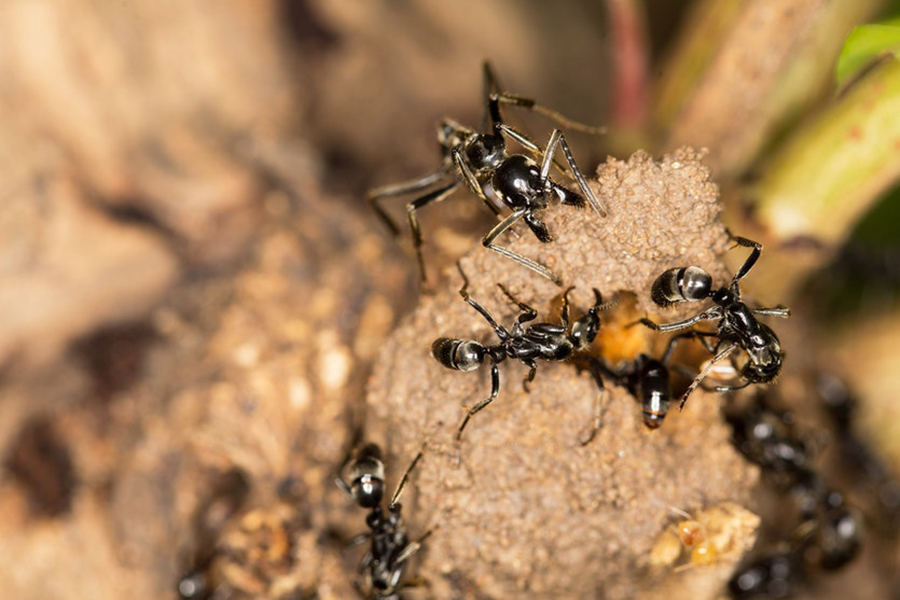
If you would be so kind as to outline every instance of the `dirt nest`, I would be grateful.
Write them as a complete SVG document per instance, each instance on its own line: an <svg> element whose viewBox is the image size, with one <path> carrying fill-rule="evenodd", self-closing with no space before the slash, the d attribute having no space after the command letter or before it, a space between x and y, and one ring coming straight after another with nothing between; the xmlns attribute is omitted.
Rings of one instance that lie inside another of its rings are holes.
<svg viewBox="0 0 900 600"><path fill-rule="evenodd" d="M728 501L746 505L758 475L733 449L718 410L719 396L698 391L681 414L673 410L661 430L649 431L642 424L639 406L626 391L607 382L602 429L587 447L579 442L589 431L597 389L592 377L565 363L541 363L529 394L520 383L527 371L520 363L501 364L501 392L496 401L471 419L463 437L460 466L456 469L454 434L466 407L489 395L489 367L468 374L447 370L430 356L430 342L441 336L477 339L485 344L497 342L487 323L459 297L460 276L454 275L447 288L424 300L385 345L368 391L368 435L387 445L390 473L397 477L425 442L427 451L404 500L412 537L434 530L420 558L419 574L429 582L429 597L491 596L635 598L662 589L673 570L650 570L650 548L672 520L671 507L695 512ZM718 193L697 151L682 149L657 161L640 151L625 161L611 159L598 169L597 196L610 209L608 218L563 206L548 209L544 216L556 241L542 245L522 227L520 237L503 236L510 249L546 264L570 287L575 318L593 302L592 287L611 297L614 292L633 292L638 312L650 310L649 290L652 280L667 267L692 264L704 267L720 282L727 276L721 258L730 247L727 233L719 219ZM502 323L509 326L517 313L495 285L501 283L539 311L539 320L556 320L551 308L563 289L508 259L479 247L460 262L470 281L469 293ZM721 555L721 570L695 569L678 577L714 578L709 590L719 590L744 550L753 544L755 526L747 528L732 552ZM614 353L617 340L606 335L597 351ZM639 331L649 350L662 336ZM680 315L668 309L659 318L669 322Z"/></svg>

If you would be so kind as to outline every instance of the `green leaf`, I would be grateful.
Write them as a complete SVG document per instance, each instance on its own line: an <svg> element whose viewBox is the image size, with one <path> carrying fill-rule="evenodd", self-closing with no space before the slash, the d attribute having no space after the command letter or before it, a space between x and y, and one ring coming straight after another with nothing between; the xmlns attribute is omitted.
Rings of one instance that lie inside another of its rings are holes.
<svg viewBox="0 0 900 600"><path fill-rule="evenodd" d="M889 54L900 59L900 18L895 18L881 23L864 25L854 28L847 38L838 61L836 71L836 83L840 86L855 77L869 64L880 57Z"/></svg>

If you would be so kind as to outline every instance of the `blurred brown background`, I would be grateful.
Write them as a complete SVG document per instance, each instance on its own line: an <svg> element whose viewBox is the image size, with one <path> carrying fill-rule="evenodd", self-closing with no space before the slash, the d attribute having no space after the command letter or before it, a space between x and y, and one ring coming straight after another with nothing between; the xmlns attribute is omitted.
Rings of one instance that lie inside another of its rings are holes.
<svg viewBox="0 0 900 600"><path fill-rule="evenodd" d="M830 95L830 65L848 28L885 10L883 2L797 2L774 16L744 2L729 2L720 20L747 36L708 51L722 60L668 112L662 91L677 87L672 65L710 11L710 2L477 2L275 0L183 2L8 0L0 7L0 455L0 598L174 598L175 581L216 547L229 548L223 576L235 597L354 598L342 539L364 523L334 490L333 478L364 426L363 396L367 377L394 325L416 305L415 265L373 217L365 201L366 188L422 175L438 164L434 127L441 116L478 124L481 62L490 58L506 87L586 123L610 125L610 137L574 136L579 162L588 175L607 153L625 156L641 146L658 153L686 143L710 147L709 161L732 214L744 214L744 185L759 175L768 148ZM800 335L827 348L812 359L850 376L868 398L895 398L897 256L895 239L876 246L844 244L854 223L846 224L846 236L817 247L759 233L774 248L801 247L799 274L759 276L761 290L813 315ZM431 245L426 258L435 275L477 241L486 221L467 203L448 203L421 217ZM784 104L784 76L814 49L822 64ZM867 412L870 422L894 424L896 408L882 402ZM896 436L882 427L872 434L897 458ZM859 281L855 258L872 267L875 276ZM771 16L770 21L739 23L755 9ZM834 261L833 279L823 283L817 269ZM824 50L817 31L835 32ZM733 64L763 66L736 72ZM716 68L738 79L716 78Z"/></svg>

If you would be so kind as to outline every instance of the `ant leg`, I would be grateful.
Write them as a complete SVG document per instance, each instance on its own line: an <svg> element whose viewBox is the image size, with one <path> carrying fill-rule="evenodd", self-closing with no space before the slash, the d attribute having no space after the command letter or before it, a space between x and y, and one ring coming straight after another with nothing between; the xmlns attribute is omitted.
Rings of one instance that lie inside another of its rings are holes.
<svg viewBox="0 0 900 600"><path fill-rule="evenodd" d="M355 546L363 544L371 538L371 533L364 533L356 536L352 538L346 544L346 546Z"/></svg>
<svg viewBox="0 0 900 600"><path fill-rule="evenodd" d="M530 383L534 380L536 373L537 368L537 364L532 360L527 359L523 359L523 363L529 367L529 371L527 375L523 380L522 384L524 389L526 393L530 393Z"/></svg>
<svg viewBox="0 0 900 600"><path fill-rule="evenodd" d="M409 476L423 455L423 451L419 451L404 473L393 495L389 504L389 510L395 508L407 484Z"/></svg>
<svg viewBox="0 0 900 600"><path fill-rule="evenodd" d="M467 291L469 281L461 266L461 262L457 261L457 267L463 280L463 285L460 289L459 292L463 299L483 317L489 324L501 340L506 340L510 335L509 331L501 325L497 323L489 311L479 304L478 302L471 298Z"/></svg>
<svg viewBox="0 0 900 600"><path fill-rule="evenodd" d="M431 529L417 540L406 545L397 556L394 562L394 566L399 566L417 552L421 547L426 539L432 534ZM406 585L403 587L412 587L414 586Z"/></svg>
<svg viewBox="0 0 900 600"><path fill-rule="evenodd" d="M498 283L497 285L501 290L509 299L513 303L517 305L522 312L516 321L517 326L536 319L537 311L531 306L520 301L502 284Z"/></svg>
<svg viewBox="0 0 900 600"><path fill-rule="evenodd" d="M589 186L586 179L577 165L561 130L555 129L552 133L546 149L541 171L541 176L542 180L546 181L549 174L549 171L557 145L560 146L571 169L575 179L586 198L596 213L602 217L607 217L608 213L606 209L598 200Z"/></svg>
<svg viewBox="0 0 900 600"><path fill-rule="evenodd" d="M484 61L483 66L483 98L485 109L481 124L480 131L486 132L489 125L491 131L496 135L500 133L500 128L502 124L502 118L500 112L498 98L501 93L501 85L495 71L489 61Z"/></svg>
<svg viewBox="0 0 900 600"><path fill-rule="evenodd" d="M791 311L788 307L777 306L779 307L767 308L763 308L751 309L752 313L763 315L781 317L785 318L790 317Z"/></svg>
<svg viewBox="0 0 900 600"><path fill-rule="evenodd" d="M740 236L731 236L732 240L738 245L745 247L752 248L752 251L743 264L735 274L732 280L732 287L741 279L746 276L755 264L760 256L762 248L762 244Z"/></svg>
<svg viewBox="0 0 900 600"><path fill-rule="evenodd" d="M601 126L595 126L582 123L569 118L556 111L538 103L532 99L511 94L507 92L500 92L496 94L498 103L506 104L532 110L554 121L564 128L592 135L602 135L608 133L608 128Z"/></svg>
<svg viewBox="0 0 900 600"><path fill-rule="evenodd" d="M735 391L746 388L752 383L746 380L743 384L735 386L715 386L714 391L722 393Z"/></svg>
<svg viewBox="0 0 900 600"><path fill-rule="evenodd" d="M575 286L569 286L564 292L562 297L561 316L561 326L566 330L568 330L570 317L569 310L569 293L573 290ZM599 294L595 288L595 293Z"/></svg>
<svg viewBox="0 0 900 600"><path fill-rule="evenodd" d="M451 154L454 164L469 188L495 216L499 217L501 213L500 209L485 193L472 170L463 156L459 147L454 147Z"/></svg>
<svg viewBox="0 0 900 600"><path fill-rule="evenodd" d="M497 336L503 341L504 341L510 337L509 331L504 327L496 322L490 313L482 306L466 294L464 297L467 303L481 314L484 319L489 323L494 330Z"/></svg>
<svg viewBox="0 0 900 600"><path fill-rule="evenodd" d="M431 192L409 203L406 208L413 239L413 243L417 261L419 268L421 281L425 282L427 280L424 260L421 249L423 241L419 224L416 214L418 210L427 205L432 203L441 201L453 192L458 187L459 182L455 180L447 185Z"/></svg>
<svg viewBox="0 0 900 600"><path fill-rule="evenodd" d="M368 569L372 563L374 558L371 550L368 550L359 564L357 568L357 573L362 573Z"/></svg>
<svg viewBox="0 0 900 600"><path fill-rule="evenodd" d="M342 479L342 478L338 477L335 479L335 483L338 488L347 494L352 496L352 491L349 485Z"/></svg>
<svg viewBox="0 0 900 600"><path fill-rule="evenodd" d="M595 359L591 359L590 362L591 367L590 371L599 389L598 394L595 400L592 427L588 437L580 442L581 446L586 446L591 442L602 427L602 404L605 397L605 388L601 373L602 368L599 362Z"/></svg>
<svg viewBox="0 0 900 600"><path fill-rule="evenodd" d="M421 190L428 187L447 175L447 167L441 168L425 176L405 182L375 188L367 192L367 201L378 216L391 232L395 236L399 235L399 227L387 213L381 205L380 201L386 198L400 196Z"/></svg>
<svg viewBox="0 0 900 600"><path fill-rule="evenodd" d="M513 224L524 216L530 209L524 208L516 211L499 223L486 234L482 241L483 246L511 259L528 268L558 285L561 285L561 280L549 268L508 249L494 244L494 240L500 235L510 228Z"/></svg>
<svg viewBox="0 0 900 600"><path fill-rule="evenodd" d="M713 367L715 363L725 358L738 347L737 344L731 344L715 356L694 379L682 396L679 406L679 410L683 410L686 401L689 396L702 381Z"/></svg>
<svg viewBox="0 0 900 600"><path fill-rule="evenodd" d="M706 320L722 319L721 308L717 306L700 313L691 318L676 322L661 324L655 323L647 318L641 318L636 323L640 323L656 331L663 332L674 331L687 328L699 322Z"/></svg>
<svg viewBox="0 0 900 600"><path fill-rule="evenodd" d="M604 127L598 127L584 124L568 118L558 112L539 104L535 100L501 91L502 87L491 64L486 60L483 65L484 79L484 95L487 102L494 101L532 110L549 118L566 128L593 135L605 134L608 130ZM499 117L495 122L500 122Z"/></svg>
<svg viewBox="0 0 900 600"><path fill-rule="evenodd" d="M489 397L470 408L467 413L463 421L457 431L456 437L458 444L461 440L462 434L471 417L483 409L493 401L498 396L500 386L499 369L497 363L493 363L491 372L492 380L492 388Z"/></svg>
<svg viewBox="0 0 900 600"><path fill-rule="evenodd" d="M544 152L535 142L522 133L503 123L499 128L501 132L506 135L511 139L518 143L537 160L540 160ZM553 165L563 176L568 176L564 165L559 159L553 158Z"/></svg>
<svg viewBox="0 0 900 600"><path fill-rule="evenodd" d="M712 346L708 344L708 337L717 337L717 333L713 332L709 332L692 330L674 335L669 341L665 351L661 357L660 362L665 365L667 364L678 343L683 339L691 339L689 338L699 339L709 353L715 353Z"/></svg>
<svg viewBox="0 0 900 600"><path fill-rule="evenodd" d="M683 321L676 321L673 323L655 323L646 317L639 319L633 323L629 323L629 326L638 324L639 323L655 331L659 331L663 332L670 331L676 331L680 329L685 329L701 321L711 321L714 319L722 319L721 308L717 306L712 308Z"/></svg>

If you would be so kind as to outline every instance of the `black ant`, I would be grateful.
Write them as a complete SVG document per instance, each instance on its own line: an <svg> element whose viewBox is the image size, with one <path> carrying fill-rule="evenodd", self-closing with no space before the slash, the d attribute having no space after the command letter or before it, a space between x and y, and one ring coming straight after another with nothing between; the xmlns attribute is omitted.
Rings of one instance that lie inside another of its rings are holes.
<svg viewBox="0 0 900 600"><path fill-rule="evenodd" d="M753 383L771 382L780 372L784 356L778 337L768 326L758 321L755 315L788 317L791 311L784 307L750 309L742 300L739 281L748 274L760 256L762 247L759 243L740 237L733 237L734 241L741 246L752 248L751 253L734 276L729 286L712 290L712 276L700 267L692 266L667 269L652 283L651 298L661 308L682 302L693 302L711 299L715 306L685 320L660 325L646 318L639 319L641 323L654 330L664 332L682 330L703 321L718 321L716 332L693 331L692 335L702 340L709 337L717 338L716 344L703 343L714 356L695 378L681 397L680 408L684 407L687 398L702 381L717 362L724 359L738 348L747 352L748 360L739 371L744 383L736 386L716 386L716 391L724 392L741 389Z"/></svg>
<svg viewBox="0 0 900 600"><path fill-rule="evenodd" d="M609 307L603 304L601 293L594 288L595 305L583 316L573 323L570 331L568 295L574 287L567 288L562 297L561 320L559 324L540 322L529 325L524 324L537 318L537 311L530 306L516 299L502 284L497 284L501 290L521 311L510 331L498 324L488 311L468 295L467 289L469 282L464 272L459 268L464 283L459 292L463 299L479 313L490 324L500 341L497 345L484 346L477 341L440 337L432 343L432 354L444 367L460 371L470 371L479 368L486 360L490 361L492 382L490 395L470 408L457 431L456 438L459 443L463 432L471 417L483 409L497 397L500 389L499 364L509 358L520 360L530 369L522 384L527 393L537 371L537 359L559 361L567 360L577 351L586 349L594 340L600 328L599 311ZM599 416L595 416L594 428L588 441L593 438L599 426ZM598 405L603 398L598 397Z"/></svg>
<svg viewBox="0 0 900 600"><path fill-rule="evenodd" d="M789 597L816 570L833 571L843 567L858 555L861 542L861 519L857 512L845 505L843 495L827 487L821 476L810 466L811 460L806 444L794 432L791 413L777 411L767 404L763 396L758 396L754 403L739 411L732 411L725 416L732 428L732 443L747 459L761 467L762 471L776 487L790 498L801 522L797 530L799 536L782 544L787 547L757 557L739 568L728 583L733 598L748 598L761 595L773 598Z"/></svg>
<svg viewBox="0 0 900 600"><path fill-rule="evenodd" d="M425 539L430 535L430 530L417 540L411 542L402 523L400 498L406 486L410 474L424 454L420 450L403 475L388 505L386 513L380 505L384 494L384 467L379 446L369 443L359 449L349 471L351 481L349 485L341 478L336 479L337 486L352 497L359 507L371 509L365 520L370 531L354 538L351 544L360 544L370 540L369 548L359 565L359 572L367 572L368 597L378 600L398 600L400 588L411 587L416 584L401 581L407 562L421 547Z"/></svg>
<svg viewBox="0 0 900 600"><path fill-rule="evenodd" d="M414 180L373 189L367 195L369 203L394 235L399 235L399 228L380 205L382 198L402 196L421 191L441 182L440 186L409 202L406 208L422 283L427 280L421 248L423 242L416 212L426 205L443 200L464 183L499 218L504 207L513 211L490 230L482 240L484 246L519 263L558 284L560 279L545 266L493 242L522 218L541 242L550 242L553 238L537 214L556 202L580 208L585 206L585 199L600 216L606 217L606 210L597 199L575 161L563 134L559 129L554 129L544 150L521 133L503 123L500 112L501 103L532 109L549 117L566 127L592 132L602 131L576 123L530 99L516 96L500 91L498 80L488 62L483 67L485 114L480 132L465 127L450 119L443 119L438 128L438 138L442 153L442 164L437 170ZM562 166L553 160L557 147L561 149L583 196L551 180L550 169L554 164L562 170ZM516 141L536 158L542 157L541 164L523 154L509 154L506 137Z"/></svg>
<svg viewBox="0 0 900 600"><path fill-rule="evenodd" d="M612 378L625 387L641 404L644 425L649 429L656 429L661 426L668 412L671 398L669 371L667 365L670 350L668 350L660 361L642 353L631 363L617 369L612 369L600 360L592 357L590 361L591 370L595 375L599 388L603 388L601 374Z"/></svg>

